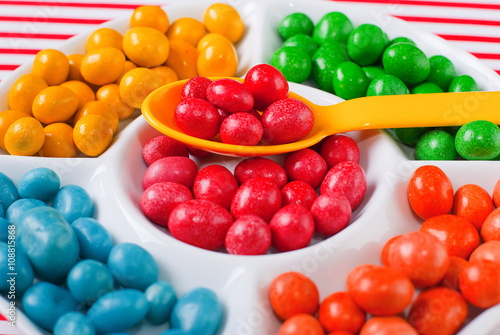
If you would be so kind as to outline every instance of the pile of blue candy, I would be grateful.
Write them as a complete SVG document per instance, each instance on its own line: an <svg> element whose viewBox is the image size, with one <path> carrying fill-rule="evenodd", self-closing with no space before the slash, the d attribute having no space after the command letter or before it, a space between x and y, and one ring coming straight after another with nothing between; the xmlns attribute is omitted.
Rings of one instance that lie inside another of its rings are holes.
<svg viewBox="0 0 500 335"><path fill-rule="evenodd" d="M223 315L223 308L215 293L205 287L197 287L179 297L170 283L158 279L159 267L152 255L141 246L131 243L115 244L106 228L93 218L94 206L92 198L81 186L71 184L60 187L60 178L53 170L41 167L26 172L16 185L10 177L0 171L0 292L13 308L19 308L39 327L56 335L128 334L123 332L144 322L153 325L166 324L160 335L190 334L215 334L220 326Z"/></svg>

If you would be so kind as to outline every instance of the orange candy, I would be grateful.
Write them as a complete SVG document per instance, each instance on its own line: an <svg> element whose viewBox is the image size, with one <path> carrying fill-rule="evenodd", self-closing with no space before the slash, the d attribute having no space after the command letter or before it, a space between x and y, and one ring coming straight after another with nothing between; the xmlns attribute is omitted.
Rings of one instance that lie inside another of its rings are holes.
<svg viewBox="0 0 500 335"><path fill-rule="evenodd" d="M298 314L288 318L281 326L278 335L324 335L323 329L319 321L314 317L309 314Z"/></svg>
<svg viewBox="0 0 500 335"><path fill-rule="evenodd" d="M22 117L11 124L5 133L4 142L5 147L9 154L13 155L28 156L36 154L42 147L45 137L43 127L39 121L32 117Z"/></svg>
<svg viewBox="0 0 500 335"><path fill-rule="evenodd" d="M7 110L0 112L0 148L4 149L5 151L4 138L5 134L12 123L13 123L20 118L32 116L29 114L15 110Z"/></svg>
<svg viewBox="0 0 500 335"><path fill-rule="evenodd" d="M275 278L271 283L269 289L269 297L271 305L275 313L280 319L285 320L297 314L305 313L311 315L315 313L319 304L319 292L314 282L309 277L297 272L286 272Z"/></svg>
<svg viewBox="0 0 500 335"><path fill-rule="evenodd" d="M404 319L398 316L389 316L383 317L377 316L379 317L374 317L368 320L362 328L359 335L418 335L417 331Z"/></svg>
<svg viewBox="0 0 500 335"><path fill-rule="evenodd" d="M100 115L90 114L82 117L75 125L73 132L73 137L76 147L84 154L88 156L97 156L103 153L109 146L113 138L113 131L106 118Z"/></svg>
<svg viewBox="0 0 500 335"><path fill-rule="evenodd" d="M167 13L160 7L156 6L144 5L136 8L131 15L129 23L130 27L149 27L154 28L165 34L169 27L169 19Z"/></svg>
<svg viewBox="0 0 500 335"><path fill-rule="evenodd" d="M500 178L496 183L494 187L492 196L493 202L495 207L500 207Z"/></svg>
<svg viewBox="0 0 500 335"><path fill-rule="evenodd" d="M39 152L40 156L45 157L75 157L78 155L78 151L74 143L73 138L73 128L65 123L53 123L44 127L45 136L45 140L42 147Z"/></svg>
<svg viewBox="0 0 500 335"><path fill-rule="evenodd" d="M481 308L487 308L500 303L500 263L482 259L481 259L468 262L464 267L459 276L459 284L460 290L467 301L474 306Z"/></svg>
<svg viewBox="0 0 500 335"><path fill-rule="evenodd" d="M81 109L87 102L92 101L96 99L94 91L92 90L90 86L83 82L78 80L73 80L64 82L60 86L68 88L74 92L78 99L78 109Z"/></svg>
<svg viewBox="0 0 500 335"><path fill-rule="evenodd" d="M198 50L192 45L186 41L181 39L175 40L170 40L170 47L169 56L165 64L167 66L174 70L177 75L179 79L188 79L198 75L197 64L198 54Z"/></svg>
<svg viewBox="0 0 500 335"><path fill-rule="evenodd" d="M480 234L484 241L488 241L495 240L500 241L500 208L497 208L491 212L486 218L481 228Z"/></svg>
<svg viewBox="0 0 500 335"><path fill-rule="evenodd" d="M491 212L493 209L493 204L490 194L483 188L474 184L467 184L459 187L455 192L452 213L466 219L474 225L479 231L483 223L486 218Z"/></svg>
<svg viewBox="0 0 500 335"><path fill-rule="evenodd" d="M34 117L44 124L49 124L55 122L63 122L68 120L76 112L79 103L77 95L70 89L60 85L55 86L51 86L41 91L34 99L32 108Z"/></svg>
<svg viewBox="0 0 500 335"><path fill-rule="evenodd" d="M443 280L440 285L446 287L459 291L459 275L461 271L468 261L464 258L455 256L450 256L450 263Z"/></svg>
<svg viewBox="0 0 500 335"><path fill-rule="evenodd" d="M121 98L118 84L108 84L99 88L96 93L96 97L98 101L106 102L115 110L120 120L124 120L130 117L135 112L135 108L130 106Z"/></svg>
<svg viewBox="0 0 500 335"><path fill-rule="evenodd" d="M480 245L474 250L470 256L469 261L488 260L500 264L500 241L489 241Z"/></svg>
<svg viewBox="0 0 500 335"><path fill-rule="evenodd" d="M119 118L117 113L115 109L111 105L106 102L100 101L89 101L75 114L74 121L75 125L83 116L92 114L102 116L107 120L113 131L114 135L117 131L119 123Z"/></svg>
<svg viewBox="0 0 500 335"><path fill-rule="evenodd" d="M8 102L10 109L19 111L27 114L32 115L32 107L33 101L39 92L48 87L47 83L45 81L42 77L32 74L26 74L19 77L12 86L9 91L8 98Z"/></svg>
<svg viewBox="0 0 500 335"><path fill-rule="evenodd" d="M69 62L68 57L59 50L51 49L45 49L38 52L35 57L33 61L32 74L42 77L49 86L57 85L68 79L67 78L69 73Z"/></svg>
<svg viewBox="0 0 500 335"><path fill-rule="evenodd" d="M125 61L125 55L121 50L111 47L102 47L89 51L82 60L80 70L84 79L91 84L98 85L102 85L114 82L117 80L122 73Z"/></svg>
<svg viewBox="0 0 500 335"><path fill-rule="evenodd" d="M335 292L326 297L321 303L318 314L318 319L325 330L330 332L339 330L346 331L353 333L358 333L366 319L366 313L358 307L350 295L346 292Z"/></svg>

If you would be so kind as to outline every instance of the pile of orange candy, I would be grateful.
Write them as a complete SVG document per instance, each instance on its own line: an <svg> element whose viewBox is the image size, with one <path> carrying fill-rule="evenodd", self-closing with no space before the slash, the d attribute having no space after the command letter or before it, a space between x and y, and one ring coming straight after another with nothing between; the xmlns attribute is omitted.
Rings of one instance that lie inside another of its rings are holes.
<svg viewBox="0 0 500 335"><path fill-rule="evenodd" d="M13 155L54 157L99 156L110 146L122 120L131 118L149 93L161 86L180 79L187 79L198 75L207 76L235 76L238 65L238 57L234 44L240 40L244 32L244 24L238 12L230 5L214 3L205 10L202 22L189 17L179 18L171 23L166 12L159 6L141 6L136 8L130 18L130 28L123 34L111 28L100 28L91 33L85 43L85 54L66 54L54 49L41 50L34 59L31 72L18 78L10 89L8 96L8 110L0 112L0 147Z"/></svg>

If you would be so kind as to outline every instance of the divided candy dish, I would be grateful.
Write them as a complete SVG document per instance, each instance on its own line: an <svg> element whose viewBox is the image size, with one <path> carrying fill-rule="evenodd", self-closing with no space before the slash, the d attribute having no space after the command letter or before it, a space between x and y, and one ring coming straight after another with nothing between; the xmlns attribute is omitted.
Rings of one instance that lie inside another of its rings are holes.
<svg viewBox="0 0 500 335"><path fill-rule="evenodd" d="M281 323L273 313L268 296L269 283L279 274L289 271L298 271L310 277L318 287L321 300L334 291L345 290L345 278L351 269L363 263L380 264L380 249L391 237L418 229L422 221L411 211L407 196L407 185L412 174L418 167L431 164L440 167L449 177L455 189L464 184L476 184L491 192L500 175L499 161L418 161L413 159L412 149L399 143L383 130L367 130L348 133L357 143L360 150L360 164L366 173L367 189L362 203L353 213L349 226L332 237L315 236L308 247L288 252L272 252L258 256L231 255L222 251L209 251L186 244L172 237L167 230L149 221L142 212L139 203L143 190L142 179L147 167L142 157L142 148L147 141L160 134L137 112L137 117L122 123L109 149L97 157L54 158L13 156L1 151L0 171L17 183L23 174L34 168L46 167L55 171L61 179L61 185L74 184L82 186L93 199L95 206L94 217L109 231L115 242L129 242L138 244L150 252L159 265L159 279L168 281L180 295L196 287L206 287L214 291L222 303L224 314L219 334L228 335L251 334L276 334ZM242 77L253 65L270 62L272 54L282 43L277 31L280 20L288 14L296 12L307 13L315 23L326 13L336 11L346 14L355 26L365 23L374 23L383 29L390 39L401 36L411 38L428 56L443 55L451 59L459 74L468 74L474 78L482 91L500 91L500 77L469 54L451 46L435 35L414 29L410 24L390 16L390 11L374 11L365 6L322 1L281 0L277 1L249 0L245 1L228 1L239 13L245 24L245 32L241 40L235 44L239 61L237 75ZM500 304L480 312L473 311L459 335L500 335ZM164 8L172 23L176 18L190 17L202 20L204 10L214 1L174 2ZM341 98L315 88L312 80L301 84L290 83L290 91L301 95L318 105L329 105L341 102ZM12 76L0 83L0 110L7 110L7 96L10 87L18 77L31 71L31 64L26 64L14 72ZM203 158L194 158L200 168L210 164L220 164L232 171L241 158L212 154ZM83 53L88 31L67 41L60 49L64 54ZM18 310L16 327L25 335L46 334ZM134 334L158 334L166 329L165 325L156 326L143 322L127 331ZM128 29L129 16L102 24L123 33ZM5 312L9 302L2 297L0 307ZM285 156L272 156L273 161L282 162Z"/></svg>

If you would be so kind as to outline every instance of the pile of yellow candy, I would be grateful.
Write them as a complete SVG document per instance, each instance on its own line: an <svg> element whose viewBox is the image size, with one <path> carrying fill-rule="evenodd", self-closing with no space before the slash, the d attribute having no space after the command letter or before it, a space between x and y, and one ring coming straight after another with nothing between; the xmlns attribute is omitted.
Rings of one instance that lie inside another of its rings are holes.
<svg viewBox="0 0 500 335"><path fill-rule="evenodd" d="M215 3L205 10L202 22L192 18L180 18L170 23L168 15L160 6L141 6L135 9L130 18L130 28L123 34L111 28L99 28L86 39L85 54L66 55L56 49L41 50L34 59L31 73L20 76L10 89L8 96L9 109L0 113L0 147L13 155L54 157L97 156L103 153L110 145L118 129L120 121L130 118L148 94L158 87L180 79L185 79L197 76L235 76L238 65L238 58L234 44L241 39L244 32L244 24L237 11L230 5Z"/></svg>

